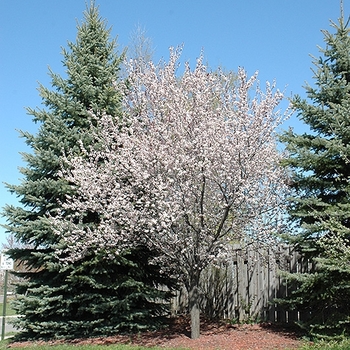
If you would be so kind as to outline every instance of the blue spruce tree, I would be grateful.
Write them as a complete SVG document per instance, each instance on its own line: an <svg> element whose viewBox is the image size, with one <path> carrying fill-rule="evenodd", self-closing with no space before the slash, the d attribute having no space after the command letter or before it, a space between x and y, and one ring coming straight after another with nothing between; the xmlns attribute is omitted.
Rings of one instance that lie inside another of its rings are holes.
<svg viewBox="0 0 350 350"><path fill-rule="evenodd" d="M335 34L323 30L326 45L325 49L321 49L322 57L315 59L314 77L315 81L314 87L306 86L307 100L294 96L292 103L301 120L310 128L310 132L299 135L290 130L283 135L282 139L286 144L290 155L285 165L292 170L292 186L294 194L290 201L289 210L292 220L302 228L301 234L290 238L304 258L313 264L313 269L300 273L288 274L288 280L298 288L283 303L302 312L303 318L301 325L311 333L324 336L341 334L350 335L350 327L350 256L350 118L350 30L342 15L338 24L331 22Z"/></svg>
<svg viewBox="0 0 350 350"><path fill-rule="evenodd" d="M7 185L9 190L19 197L21 206L7 205L3 210L8 222L6 229L15 236L20 245L9 252L10 256L22 265L22 272L17 273L24 281L16 287L19 297L15 307L22 317L16 322L21 331L17 337L23 339L39 339L84 337L105 335L128 331L136 331L157 327L163 320L165 305L156 301L169 299L170 292L161 292L156 286L163 285L172 286L172 281L160 272L160 267L147 263L157 254L143 247L126 252L114 261L110 262L90 251L83 260L70 264L62 264L55 255L55 247L59 242L48 222L48 215L54 215L60 205L73 190L70 185L59 176L63 153L81 154L80 141L87 147L94 146L91 130L96 127L96 119L91 118L91 111L97 116L105 113L117 118L121 117L121 100L113 85L117 81L122 57L116 53L116 41L110 39L110 32L99 15L98 9L93 3L85 13L85 20L78 28L76 43L68 43L68 50L63 50L63 62L67 75L66 79L49 71L52 79L52 90L40 85L40 93L44 108L27 110L39 127L37 134L21 133L32 152L23 155L26 165L21 170L23 179L20 185ZM98 219L99 213L86 213L86 225L93 225Z"/></svg>

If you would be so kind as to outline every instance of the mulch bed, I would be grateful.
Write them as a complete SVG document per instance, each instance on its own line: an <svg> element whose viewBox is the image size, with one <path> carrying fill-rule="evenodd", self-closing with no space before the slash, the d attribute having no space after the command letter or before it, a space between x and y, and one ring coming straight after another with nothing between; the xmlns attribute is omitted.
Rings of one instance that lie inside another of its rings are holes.
<svg viewBox="0 0 350 350"><path fill-rule="evenodd" d="M233 325L223 322L216 322L204 320L201 321L201 334L200 338L194 340L190 339L190 327L188 317L179 317L171 320L169 327L163 330L127 335L120 335L95 338L68 340L39 341L27 342L13 342L8 345L12 348L23 347L31 345L56 345L64 343L78 345L93 344L98 345L129 344L145 346L149 347L154 346L158 346L162 348L177 348L196 350L263 350L296 349L302 345L301 334L291 329L287 329L270 323Z"/></svg>

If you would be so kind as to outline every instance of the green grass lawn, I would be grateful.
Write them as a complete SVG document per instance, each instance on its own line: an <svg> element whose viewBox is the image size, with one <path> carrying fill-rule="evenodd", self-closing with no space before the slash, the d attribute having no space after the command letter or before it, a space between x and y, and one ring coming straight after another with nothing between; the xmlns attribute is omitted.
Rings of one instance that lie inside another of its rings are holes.
<svg viewBox="0 0 350 350"><path fill-rule="evenodd" d="M27 346L23 349L28 350L164 350L164 348L154 347L147 347L127 345L53 345L37 345L33 344L33 346ZM345 340L340 342L319 342L312 344L304 345L298 349L300 350L350 350L350 340ZM6 350L10 340L0 341L0 350ZM187 349L181 348L172 348L172 350L186 350ZM169 347L168 350L171 350Z"/></svg>
<svg viewBox="0 0 350 350"><path fill-rule="evenodd" d="M350 348L350 339L346 339L348 340L338 341L340 342L332 341L320 341L315 343L311 345L305 345L300 348L300 350L349 350Z"/></svg>
<svg viewBox="0 0 350 350"><path fill-rule="evenodd" d="M9 301L7 304L6 302L6 316L11 316L16 315L16 314L15 310L12 309L11 304ZM0 316L4 315L3 314L3 304L1 301L0 306Z"/></svg>

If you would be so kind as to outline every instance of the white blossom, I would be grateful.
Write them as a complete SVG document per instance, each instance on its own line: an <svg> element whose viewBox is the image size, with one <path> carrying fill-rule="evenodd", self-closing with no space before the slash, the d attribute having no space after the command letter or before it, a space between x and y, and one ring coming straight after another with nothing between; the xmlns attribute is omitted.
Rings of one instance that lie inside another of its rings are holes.
<svg viewBox="0 0 350 350"><path fill-rule="evenodd" d="M64 209L75 214L70 216L60 215L51 219L66 246L65 254L71 259L77 259L90 249L106 251L106 256L111 257L126 248L145 243L161 252L160 261L166 266L175 266L188 286L192 281L194 271L201 271L211 262L224 257L229 251L232 244L246 240L272 244L282 214L285 190L284 171L279 165L283 155L277 150L275 132L285 117L275 110L284 95L272 85L267 83L265 91L260 90L256 74L249 78L241 67L237 75L237 86L233 85L227 75L222 72L210 73L200 57L193 72L186 63L183 76L176 76L180 52L176 50L171 50L169 63L157 65L151 64L141 70L133 66L135 60L128 63L130 89L120 88L121 84L116 85L124 95L124 126L109 116L104 116L100 121L100 132L96 137L101 146L99 150L88 150L88 157L67 159L68 169L63 175L78 188L76 195L67 199ZM89 212L98 214L100 222L88 229L82 224L84 216Z"/></svg>

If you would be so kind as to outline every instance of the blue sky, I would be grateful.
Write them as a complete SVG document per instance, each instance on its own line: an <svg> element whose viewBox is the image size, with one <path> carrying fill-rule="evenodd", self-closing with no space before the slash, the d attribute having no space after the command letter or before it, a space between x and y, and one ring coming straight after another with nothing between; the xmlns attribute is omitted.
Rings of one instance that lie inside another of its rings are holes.
<svg viewBox="0 0 350 350"><path fill-rule="evenodd" d="M276 80L278 88L285 91L286 97L295 94L304 95L303 85L307 82L312 83L311 59L309 55L319 56L317 45L323 46L323 36L321 29L331 30L329 20L337 21L340 15L340 1L336 0L96 0L101 15L112 28L112 36L117 36L120 51L129 44L131 35L137 26L144 28L155 49L155 60L168 57L168 47L184 44L182 59L190 61L193 66L202 49L206 61L212 69L222 65L226 70L236 71L239 66L244 67L250 75L258 70L261 83ZM35 132L37 127L26 113L25 107L41 107L41 101L37 89L39 82L45 86L50 88L50 80L48 74L48 66L56 73L63 74L61 47L67 47L67 41L75 41L77 23L82 21L87 1L83 0L0 0L0 114L1 122L0 153L0 207L18 201L6 189L3 183L19 184L20 174L17 167L24 165L21 159L20 152L28 151L23 139L19 138L17 130ZM303 131L303 125L294 117L284 126L293 125L298 132ZM346 18L350 13L350 0L344 0L344 11ZM0 227L0 243L5 241L5 231ZM5 219L1 218L0 223L5 223Z"/></svg>

